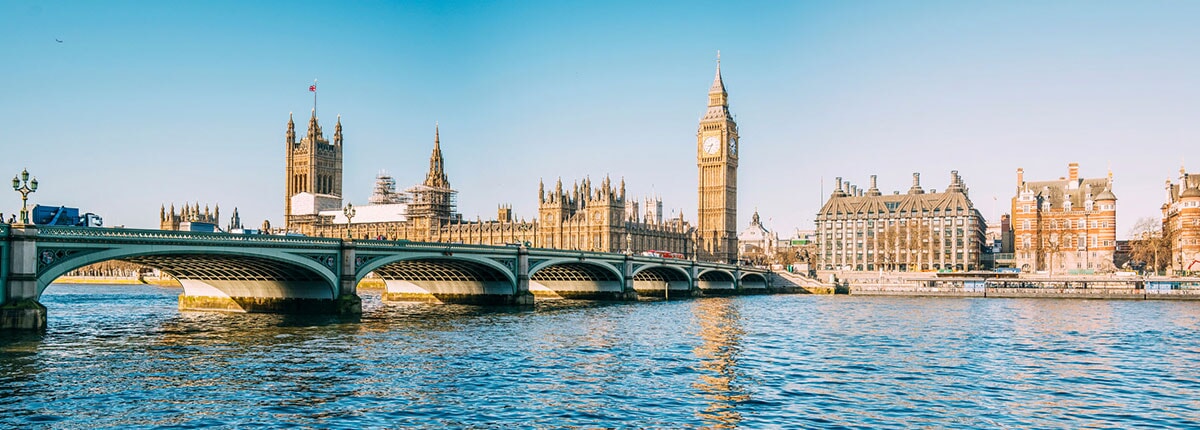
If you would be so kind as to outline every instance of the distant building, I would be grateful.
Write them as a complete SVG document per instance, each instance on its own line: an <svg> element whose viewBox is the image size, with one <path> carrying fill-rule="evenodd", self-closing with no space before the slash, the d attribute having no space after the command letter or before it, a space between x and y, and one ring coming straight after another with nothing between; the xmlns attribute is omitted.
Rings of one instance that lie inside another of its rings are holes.
<svg viewBox="0 0 1200 430"><path fill-rule="evenodd" d="M957 171L951 171L951 183L944 192L926 191L920 186L919 173L914 173L912 187L905 193L882 194L877 188L875 175L871 176L869 189L863 190L837 177L837 186L816 216L817 253L816 258L818 267L827 270L897 270L901 271L974 270L979 268L984 241L985 222L969 198L968 189Z"/></svg>
<svg viewBox="0 0 1200 430"><path fill-rule="evenodd" d="M1023 169L1017 168L1017 189L1012 201L1016 267L1026 271L1049 271L1055 273L1102 271L1114 270L1114 253L1116 249L1116 197L1112 190L1112 172L1105 178L1079 178L1078 163L1069 163L1068 176L1048 181L1025 181Z"/></svg>
<svg viewBox="0 0 1200 430"><path fill-rule="evenodd" d="M160 206L160 230L183 231L210 232L219 231L220 218L218 205L211 212L207 204L202 211L198 202L191 206L186 204L177 212L173 202L168 210L165 206Z"/></svg>
<svg viewBox="0 0 1200 430"><path fill-rule="evenodd" d="M1191 272L1200 270L1200 175L1189 174L1181 165L1178 184L1173 184L1170 180L1166 181L1167 200L1162 207L1163 217L1163 231L1165 236L1170 239L1170 244L1172 260L1170 266L1175 272L1184 271Z"/></svg>
<svg viewBox="0 0 1200 430"><path fill-rule="evenodd" d="M697 129L698 219L695 228L680 215L664 217L662 199L647 199L642 207L637 201L626 197L624 180L617 186L607 176L596 185L587 177L565 189L560 178L551 191L539 182L537 219L516 220L509 205L499 205L496 220L465 220L457 211L457 191L450 186L440 145L440 129L435 127L435 139L426 181L397 193L394 178L379 175L369 205L356 206L353 218L346 218L342 190L342 129L339 117L332 142L325 139L314 110L304 137L298 140L293 119L289 116L285 140L287 187L285 193L285 230L312 236L365 238L497 245L523 242L535 247L610 252L666 251L712 261L734 261L738 252L736 180L739 146L737 125L729 109L726 92L719 66L708 92L708 104Z"/></svg>
<svg viewBox="0 0 1200 430"><path fill-rule="evenodd" d="M1010 268L1015 266L1015 261L1013 257L1013 231L1011 225L1011 218L1009 214L1002 214L999 219L987 224L985 247L983 257L983 265L985 269L990 269L1003 267Z"/></svg>
<svg viewBox="0 0 1200 430"><path fill-rule="evenodd" d="M756 254L768 257L773 256L779 247L779 241L777 235L762 225L757 209L753 214L749 226L738 234L739 255Z"/></svg>
<svg viewBox="0 0 1200 430"><path fill-rule="evenodd" d="M552 192L540 184L538 192L539 214L537 219L529 221L514 219L510 205L500 205L494 220L466 220L456 211L457 191L452 188L445 171L445 161L440 145L440 129L435 128L435 140L425 181L401 192L395 191L395 180L385 174L378 175L369 204L355 207L354 218L346 218L341 196L304 191L290 195L288 220L291 231L311 236L344 237L349 234L358 239L383 239L499 245L511 243L525 243L537 247L611 252L661 250L691 255L691 226L680 219L663 219L661 200L648 199L645 217L627 211L638 206L626 201L624 181L617 187L607 177L596 187L586 178L566 191L560 179ZM341 177L329 183L341 184ZM329 172L341 172L339 166ZM320 135L312 140L322 142ZM289 135L293 125L289 120Z"/></svg>

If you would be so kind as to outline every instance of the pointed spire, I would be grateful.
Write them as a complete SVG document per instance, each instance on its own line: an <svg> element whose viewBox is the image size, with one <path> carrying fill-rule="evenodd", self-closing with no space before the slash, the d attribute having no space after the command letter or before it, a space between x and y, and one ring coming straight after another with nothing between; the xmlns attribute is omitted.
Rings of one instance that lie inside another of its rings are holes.
<svg viewBox="0 0 1200 430"><path fill-rule="evenodd" d="M295 143L295 126L293 118L293 113L289 111L289 118L288 125L286 133L286 140L289 145Z"/></svg>
<svg viewBox="0 0 1200 430"><path fill-rule="evenodd" d="M440 146L440 126L435 121L435 143L430 160L430 169L425 180L424 185L437 188L449 189L450 185L444 171L444 162Z"/></svg>
<svg viewBox="0 0 1200 430"><path fill-rule="evenodd" d="M538 196L539 203L545 203L544 184L541 178L539 178L539 186L538 190L539 198Z"/></svg>
<svg viewBox="0 0 1200 430"><path fill-rule="evenodd" d="M340 120L341 117L339 113L337 116L337 121L335 129L334 138L334 145L342 145L342 126Z"/></svg>
<svg viewBox="0 0 1200 430"><path fill-rule="evenodd" d="M720 93L724 94L727 92L723 83L720 67L720 52L718 49L717 56L716 71L714 81L710 89L710 94Z"/></svg>

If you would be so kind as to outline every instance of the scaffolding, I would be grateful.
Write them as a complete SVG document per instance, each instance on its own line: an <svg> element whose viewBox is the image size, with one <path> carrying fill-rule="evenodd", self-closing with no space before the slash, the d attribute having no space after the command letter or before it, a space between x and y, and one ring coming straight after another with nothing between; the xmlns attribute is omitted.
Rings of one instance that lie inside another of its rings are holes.
<svg viewBox="0 0 1200 430"><path fill-rule="evenodd" d="M457 191L449 188L436 187L420 184L404 190L411 198L408 204L408 214L409 218L427 217L437 220L447 221L453 219L456 208L456 199Z"/></svg>
<svg viewBox="0 0 1200 430"><path fill-rule="evenodd" d="M379 205L405 203L409 201L408 195L396 192L396 183L394 178L385 172L381 171L377 176L372 195L368 198L368 203L372 205Z"/></svg>

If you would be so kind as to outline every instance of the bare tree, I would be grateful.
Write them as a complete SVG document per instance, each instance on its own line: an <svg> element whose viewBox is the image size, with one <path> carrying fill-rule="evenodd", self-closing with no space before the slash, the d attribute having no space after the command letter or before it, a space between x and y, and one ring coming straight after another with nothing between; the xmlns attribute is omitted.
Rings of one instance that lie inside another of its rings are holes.
<svg viewBox="0 0 1200 430"><path fill-rule="evenodd" d="M881 266L888 270L896 270L899 260L900 250L904 248L903 241L905 234L902 228L894 224L883 226L877 230L876 237L876 248L875 252L876 264Z"/></svg>
<svg viewBox="0 0 1200 430"><path fill-rule="evenodd" d="M1059 220L1050 220L1044 226L1041 233L1042 250L1047 260L1047 268L1050 274L1053 275L1056 261L1057 258L1059 266L1062 264L1061 257L1065 251L1064 246L1069 243L1066 229L1061 225Z"/></svg>
<svg viewBox="0 0 1200 430"><path fill-rule="evenodd" d="M1171 246L1176 235L1174 231L1169 226L1165 228L1161 220L1150 217L1145 217L1138 220L1131 231L1131 260L1146 263L1146 269L1157 273L1165 269L1171 260Z"/></svg>

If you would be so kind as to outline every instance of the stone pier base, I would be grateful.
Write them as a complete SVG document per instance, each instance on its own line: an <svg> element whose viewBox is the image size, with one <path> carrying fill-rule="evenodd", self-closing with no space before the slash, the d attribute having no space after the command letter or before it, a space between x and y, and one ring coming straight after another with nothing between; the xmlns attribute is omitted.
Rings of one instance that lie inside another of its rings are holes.
<svg viewBox="0 0 1200 430"><path fill-rule="evenodd" d="M669 294L669 298L673 299L677 298L681 299L695 297L700 295L699 290L680 290L672 289ZM664 298L664 289L639 289L636 290L639 297L654 298Z"/></svg>
<svg viewBox="0 0 1200 430"><path fill-rule="evenodd" d="M0 306L0 330L42 330L46 328L47 318L47 309L37 301L30 299L10 303Z"/></svg>
<svg viewBox="0 0 1200 430"><path fill-rule="evenodd" d="M382 296L384 301L407 302L440 303L445 304L488 305L531 305L535 302L533 294L528 293L517 295L485 294L443 294L400 292L384 292Z"/></svg>
<svg viewBox="0 0 1200 430"><path fill-rule="evenodd" d="M204 311L254 313L317 314L358 314L362 313L361 300L357 295L344 295L336 299L285 298L219 297L179 295L179 309L187 311Z"/></svg>
<svg viewBox="0 0 1200 430"><path fill-rule="evenodd" d="M534 295L546 299L560 299L583 300L608 301L636 301L639 294L635 291L563 291L533 290Z"/></svg>
<svg viewBox="0 0 1200 430"><path fill-rule="evenodd" d="M701 296L710 297L716 297L735 296L741 294L740 290L734 289L728 289L718 288L716 289L704 289L700 290Z"/></svg>

